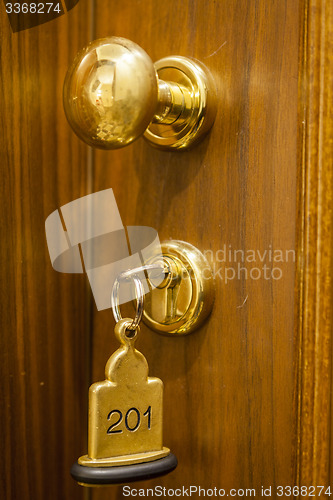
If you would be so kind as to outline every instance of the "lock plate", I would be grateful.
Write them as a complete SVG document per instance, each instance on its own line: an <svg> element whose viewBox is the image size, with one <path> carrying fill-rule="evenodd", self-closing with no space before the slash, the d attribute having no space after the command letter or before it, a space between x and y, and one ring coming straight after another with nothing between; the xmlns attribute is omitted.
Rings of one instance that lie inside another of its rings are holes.
<svg viewBox="0 0 333 500"><path fill-rule="evenodd" d="M170 277L157 286L152 282L151 291L145 297L145 305L143 319L147 326L160 333L168 335L185 335L190 333L200 326L210 313L214 302L215 290L214 281L211 268L205 256L195 247L187 242L173 240L161 244L163 258L171 270Z"/></svg>

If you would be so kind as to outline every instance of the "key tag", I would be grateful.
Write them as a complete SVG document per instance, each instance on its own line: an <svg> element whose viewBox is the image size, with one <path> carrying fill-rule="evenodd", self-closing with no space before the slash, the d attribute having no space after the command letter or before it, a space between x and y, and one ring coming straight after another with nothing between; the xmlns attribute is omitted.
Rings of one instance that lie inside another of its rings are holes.
<svg viewBox="0 0 333 500"><path fill-rule="evenodd" d="M107 485L149 479L166 474L177 467L177 458L163 444L162 438L163 428L163 382L157 378L148 376L148 364L143 354L136 350L134 345L140 331L139 324L142 316L144 292L141 281L137 276L131 276L135 285L137 304L137 312L134 320L121 318L118 303L119 277L115 283L112 295L112 308L116 319L115 334L121 345L110 357L105 368L105 380L91 385L89 391L88 446L88 454L80 457L71 469L71 475L80 485L87 486Z"/></svg>

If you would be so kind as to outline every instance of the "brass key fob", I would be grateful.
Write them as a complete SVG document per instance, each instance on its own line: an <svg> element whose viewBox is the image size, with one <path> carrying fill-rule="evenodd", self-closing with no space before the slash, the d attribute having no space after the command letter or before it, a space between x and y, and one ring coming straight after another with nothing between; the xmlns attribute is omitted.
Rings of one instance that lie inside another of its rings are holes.
<svg viewBox="0 0 333 500"><path fill-rule="evenodd" d="M131 319L122 319L116 324L115 334L121 345L109 358L105 370L106 380L91 385L89 392L88 454L79 458L77 463L72 466L71 475L82 485L91 486L99 484L112 484L154 477L168 473L177 466L177 459L163 444L162 438L163 414L163 383L160 379L148 376L148 365L144 356L133 346L139 331L139 327L135 330L126 329L131 323Z"/></svg>

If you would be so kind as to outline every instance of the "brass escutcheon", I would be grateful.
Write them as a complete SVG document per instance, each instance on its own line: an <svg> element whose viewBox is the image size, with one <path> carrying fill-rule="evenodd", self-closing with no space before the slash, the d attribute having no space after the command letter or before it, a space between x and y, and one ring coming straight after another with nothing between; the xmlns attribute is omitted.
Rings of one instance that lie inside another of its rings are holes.
<svg viewBox="0 0 333 500"><path fill-rule="evenodd" d="M151 290L145 297L145 304L143 316L143 321L151 328L159 333L176 336L189 334L200 327L212 310L215 294L214 280L211 268L204 254L192 245L186 242L176 240L172 240L161 244L163 260L169 271L169 275L162 283L155 287L152 279L148 280Z"/></svg>

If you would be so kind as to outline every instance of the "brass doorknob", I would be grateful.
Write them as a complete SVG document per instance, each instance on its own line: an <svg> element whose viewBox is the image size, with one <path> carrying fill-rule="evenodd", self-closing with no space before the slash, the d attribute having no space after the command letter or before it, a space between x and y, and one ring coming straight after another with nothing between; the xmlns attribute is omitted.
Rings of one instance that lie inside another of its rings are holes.
<svg viewBox="0 0 333 500"><path fill-rule="evenodd" d="M155 146L164 149L185 149L201 139L208 131L214 122L216 111L216 91L213 79L207 68L198 61L179 56L173 56L162 59L153 64L146 52L135 43L123 38L112 37L95 40L78 53L67 73L64 85L64 105L66 116L75 133L84 141L92 146L104 149L115 149L128 145L142 135Z"/></svg>

